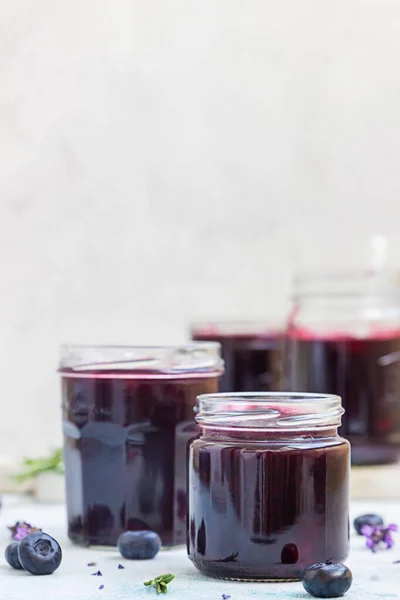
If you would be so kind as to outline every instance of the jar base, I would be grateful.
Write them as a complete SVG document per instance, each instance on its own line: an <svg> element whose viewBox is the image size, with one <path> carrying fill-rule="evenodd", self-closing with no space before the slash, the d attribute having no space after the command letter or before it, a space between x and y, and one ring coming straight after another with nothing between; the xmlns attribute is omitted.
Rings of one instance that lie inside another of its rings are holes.
<svg viewBox="0 0 400 600"><path fill-rule="evenodd" d="M220 577L215 575L206 575L215 579L230 581L234 581L246 583L284 583L297 582L301 581L301 578L290 578L286 579L278 578L258 578L254 579L250 578L225 577Z"/></svg>
<svg viewBox="0 0 400 600"><path fill-rule="evenodd" d="M194 559L189 556L189 558L197 569L205 576L221 580L254 583L279 583L300 581L303 569L285 569L286 573L282 571L282 575L267 575L260 573L259 575L252 570L251 569L247 576L245 567L234 569L230 569L226 567L226 563L208 563ZM228 573L232 570L235 574Z"/></svg>
<svg viewBox="0 0 400 600"><path fill-rule="evenodd" d="M70 541L73 545L89 549L89 550L108 551L113 551L118 552L117 541L103 540L97 543L92 540L88 540L81 536L76 535L69 532L68 535ZM161 546L161 551L182 550L186 548L186 544L182 542L176 545L170 544L166 544Z"/></svg>

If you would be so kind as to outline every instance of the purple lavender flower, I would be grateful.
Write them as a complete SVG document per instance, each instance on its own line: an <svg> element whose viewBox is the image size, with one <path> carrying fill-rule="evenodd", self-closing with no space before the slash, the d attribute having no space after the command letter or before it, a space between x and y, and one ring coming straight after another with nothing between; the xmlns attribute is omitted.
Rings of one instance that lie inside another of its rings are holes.
<svg viewBox="0 0 400 600"><path fill-rule="evenodd" d="M391 535L391 532L397 532L399 527L395 524L389 524L387 527L379 526L364 525L361 529L361 533L367 538L366 545L371 551L375 553L377 548L381 543L386 544L386 549L392 548L394 544L394 541Z"/></svg>
<svg viewBox="0 0 400 600"><path fill-rule="evenodd" d="M224 600L228 600L232 597L230 595L222 594L222 599Z"/></svg>
<svg viewBox="0 0 400 600"><path fill-rule="evenodd" d="M34 527L28 523L24 521L18 521L12 526L8 526L8 528L11 532L11 536L13 540L17 541L21 541L27 535L33 532L41 531L41 529Z"/></svg>

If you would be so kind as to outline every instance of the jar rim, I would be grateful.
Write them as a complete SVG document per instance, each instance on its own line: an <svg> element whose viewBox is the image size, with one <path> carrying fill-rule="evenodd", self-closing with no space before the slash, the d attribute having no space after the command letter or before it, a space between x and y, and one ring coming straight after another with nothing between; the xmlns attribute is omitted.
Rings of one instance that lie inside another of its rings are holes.
<svg viewBox="0 0 400 600"><path fill-rule="evenodd" d="M222 393L208 394L202 394L197 397L198 401L210 399L215 399L220 400L229 399L247 402L249 399L254 400L259 400L278 399L283 402L285 401L301 400L303 399L309 401L313 400L317 401L325 399L328 400L330 399L341 402L341 397L335 394L304 392L220 392Z"/></svg>
<svg viewBox="0 0 400 600"><path fill-rule="evenodd" d="M277 429L284 430L288 429L301 431L320 428L337 427L341 425L341 418L344 413L340 396L332 394L293 392L234 392L236 393L204 394L197 397L196 410L196 421L203 427L215 427L223 429L246 428L262 430Z"/></svg>
<svg viewBox="0 0 400 600"><path fill-rule="evenodd" d="M293 273L292 280L292 298L308 296L347 296L354 297L362 295L367 295L380 297L385 296L400 296L400 270L396 269L380 269L344 268L342 269L313 269L309 270L305 269L298 270Z"/></svg>
<svg viewBox="0 0 400 600"><path fill-rule="evenodd" d="M129 372L171 374L184 376L186 374L195 376L202 373L213 374L219 374L223 372L224 364L221 358L221 345L217 342L195 341L186 344L176 345L109 345L65 344L60 347L60 358L58 370L62 374L72 371L81 374L88 372L120 373Z"/></svg>

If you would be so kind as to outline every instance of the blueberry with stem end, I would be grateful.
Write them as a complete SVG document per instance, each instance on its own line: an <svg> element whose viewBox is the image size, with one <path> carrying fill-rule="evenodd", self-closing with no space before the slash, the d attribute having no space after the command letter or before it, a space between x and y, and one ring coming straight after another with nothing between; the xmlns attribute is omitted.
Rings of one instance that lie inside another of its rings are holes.
<svg viewBox="0 0 400 600"><path fill-rule="evenodd" d="M161 540L157 533L150 531L127 531L120 535L117 543L119 551L124 558L133 560L152 559L159 551L161 547Z"/></svg>
<svg viewBox="0 0 400 600"><path fill-rule="evenodd" d="M62 553L61 548L56 540L47 534L42 532L34 532L23 538L19 544L18 555L21 566L27 571L35 575L45 575L53 573L60 565L62 558Z"/></svg>
<svg viewBox="0 0 400 600"><path fill-rule="evenodd" d="M351 586L352 582L352 573L348 567L340 563L334 563L330 561L314 564L305 569L302 580L304 589L311 595L318 598L333 598L343 596Z"/></svg>
<svg viewBox="0 0 400 600"><path fill-rule="evenodd" d="M5 552L5 558L9 565L13 568L18 570L22 570L23 568L19 560L18 553L19 542L13 542L7 546Z"/></svg>
<svg viewBox="0 0 400 600"><path fill-rule="evenodd" d="M353 525L358 535L362 535L361 531L363 526L368 525L372 527L381 526L381 527L385 524L381 516L373 514L365 514L358 517L354 520Z"/></svg>

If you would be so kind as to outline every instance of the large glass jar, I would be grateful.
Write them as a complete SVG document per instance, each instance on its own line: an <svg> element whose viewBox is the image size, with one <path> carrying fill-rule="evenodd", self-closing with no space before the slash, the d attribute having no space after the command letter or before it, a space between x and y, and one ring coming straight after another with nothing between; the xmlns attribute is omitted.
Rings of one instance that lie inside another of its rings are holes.
<svg viewBox="0 0 400 600"><path fill-rule="evenodd" d="M395 462L400 455L400 278L397 272L377 272L350 271L337 273L302 273L295 276L293 309L288 330L286 365L287 389L337 394L341 396L346 412L340 433L351 441L353 464L373 464Z"/></svg>
<svg viewBox="0 0 400 600"><path fill-rule="evenodd" d="M225 370L220 383L220 392L251 391L276 391L281 389L284 330L282 324L253 321L216 321L212 322L201 322L191 325L191 335L193 340L220 342L222 355L225 365Z"/></svg>
<svg viewBox="0 0 400 600"><path fill-rule="evenodd" d="M343 411L339 396L310 394L260 393L200 395L196 420L200 424L201 434L190 445L189 476L188 555L200 572L213 577L246 580L300 579L305 567L313 563L327 560L342 561L348 553L349 443L337 434Z"/></svg>
<svg viewBox="0 0 400 600"><path fill-rule="evenodd" d="M83 545L115 545L119 535L126 530L151 529L159 534L165 547L185 543L187 493L186 488L187 444L197 433L193 412L197 394L218 392L218 380L222 370L219 343L193 343L185 346L173 347L109 347L67 346L63 348L59 371L61 375L68 524L69 536L73 542Z"/></svg>

